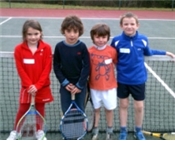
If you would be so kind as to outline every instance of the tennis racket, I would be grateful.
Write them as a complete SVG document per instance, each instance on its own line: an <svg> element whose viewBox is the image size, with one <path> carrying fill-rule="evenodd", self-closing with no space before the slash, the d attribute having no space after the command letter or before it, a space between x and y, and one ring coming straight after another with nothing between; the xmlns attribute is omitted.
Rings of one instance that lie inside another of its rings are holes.
<svg viewBox="0 0 175 141"><path fill-rule="evenodd" d="M36 139L35 134L37 131L38 130L44 130L42 131L46 132L46 122L43 116L36 110L35 105L35 96L31 96L31 103L29 108L25 114L21 117L17 124L16 129L16 130L18 134L18 139ZM44 140L44 137L43 138Z"/></svg>
<svg viewBox="0 0 175 141"><path fill-rule="evenodd" d="M175 132L169 133L157 133L145 131L142 132L146 135L149 135L155 137L157 137L161 139L168 140L175 140Z"/></svg>
<svg viewBox="0 0 175 141"><path fill-rule="evenodd" d="M88 132L92 131L94 124L95 120L95 116L94 109L91 97L90 96L90 90L88 85L87 88L87 92L85 104L86 104L85 107L85 112L87 116L88 120L88 130L87 128Z"/></svg>
<svg viewBox="0 0 175 141"><path fill-rule="evenodd" d="M72 101L69 107L63 116L60 122L60 130L64 139L69 140L78 140L82 138L86 135L87 132L88 122L87 116L85 114L78 106L75 101L75 96L73 93L71 96Z"/></svg>

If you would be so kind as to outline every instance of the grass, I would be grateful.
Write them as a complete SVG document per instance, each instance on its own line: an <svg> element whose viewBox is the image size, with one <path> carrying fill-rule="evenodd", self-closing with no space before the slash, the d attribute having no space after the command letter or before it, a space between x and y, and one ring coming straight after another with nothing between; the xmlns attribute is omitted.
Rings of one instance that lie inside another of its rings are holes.
<svg viewBox="0 0 175 141"><path fill-rule="evenodd" d="M169 11L173 9L170 8L139 8L121 7L122 8L116 7L106 7L90 6L78 6L66 5L50 4L34 3L30 3L20 2L22 3L14 2L10 2L12 3L6 2L0 2L0 8L31 8L35 9L35 8L52 9L89 9L106 10L120 10L118 9L125 10L127 9L132 10L151 10L155 11L158 10L165 11Z"/></svg>

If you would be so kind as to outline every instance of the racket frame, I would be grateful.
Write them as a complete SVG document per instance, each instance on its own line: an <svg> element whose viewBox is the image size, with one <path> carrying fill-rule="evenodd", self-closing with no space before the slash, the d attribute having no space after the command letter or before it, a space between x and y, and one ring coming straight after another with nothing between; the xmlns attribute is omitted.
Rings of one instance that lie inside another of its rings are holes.
<svg viewBox="0 0 175 141"><path fill-rule="evenodd" d="M21 121L25 120L25 118L29 113L30 115L30 111L33 110L36 112L34 113L32 111L33 116L35 114L35 115L39 115L43 121L43 124L44 130L43 130L46 134L46 121L44 117L36 110L35 105L35 96L31 95L31 101L29 109L25 112L25 113L19 120L16 126L17 135L17 139L20 140L22 138L21 131L22 130L18 130L19 126L21 122ZM24 126L23 124L22 126Z"/></svg>
<svg viewBox="0 0 175 141"><path fill-rule="evenodd" d="M64 134L62 130L62 127L63 121L67 114L68 113L70 112L73 106L76 106L72 109L75 110L75 109L79 111L80 111L85 118L85 123L86 121L85 125L86 124L85 128L86 126L86 131L83 133L85 134L83 134L79 137L76 139L78 140L82 139L86 134L87 133L88 125L88 119L86 115L78 106L75 101L75 95L73 94L71 94L71 100L72 100L70 105L65 113L62 117L60 123L60 125L59 125L61 133L64 138L64 139L68 139L67 138Z"/></svg>
<svg viewBox="0 0 175 141"><path fill-rule="evenodd" d="M95 116L94 109L92 101L90 94L90 91L89 84L87 84L87 91L85 103L85 112L87 116L88 120L88 129L87 127L88 132L91 132L94 126L95 120ZM89 117L87 113L91 112L92 109L92 114L90 116L92 117L90 119L92 120L89 120ZM92 107L91 111L90 108L88 112L88 107L86 106L90 103L91 107L90 105L91 109Z"/></svg>

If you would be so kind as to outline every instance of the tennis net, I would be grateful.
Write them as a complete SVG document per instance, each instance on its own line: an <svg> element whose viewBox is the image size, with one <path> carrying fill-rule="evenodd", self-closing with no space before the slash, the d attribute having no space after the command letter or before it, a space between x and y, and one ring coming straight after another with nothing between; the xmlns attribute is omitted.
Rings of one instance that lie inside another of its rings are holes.
<svg viewBox="0 0 175 141"><path fill-rule="evenodd" d="M148 80L146 84L146 92L145 109L145 113L143 125L143 130L162 132L166 132L175 131L175 70L175 60L172 59L166 56L156 56L152 57L145 57L145 64L147 68L148 74ZM13 128L15 118L18 107L19 95L20 85L20 81L18 75L16 71L14 60L12 52L0 52L0 116L0 129L1 133L10 132ZM54 98L54 102L47 104L46 109L46 120L49 127L48 132L59 132L59 123L61 119L62 114L61 109L59 89L59 83L52 70L51 77L51 85L52 91ZM130 96L130 106L128 110L129 111L128 118L128 130L132 132L134 128L134 118L133 101ZM101 113L100 125L99 127L102 132L106 130L106 121L103 109ZM118 106L115 111L114 126L114 132L119 132Z"/></svg>

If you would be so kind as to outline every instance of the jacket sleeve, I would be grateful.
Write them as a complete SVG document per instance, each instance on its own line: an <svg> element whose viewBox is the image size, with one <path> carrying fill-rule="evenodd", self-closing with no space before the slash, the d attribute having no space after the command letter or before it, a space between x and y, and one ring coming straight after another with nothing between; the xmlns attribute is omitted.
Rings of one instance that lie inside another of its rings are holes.
<svg viewBox="0 0 175 141"><path fill-rule="evenodd" d="M52 54L51 47L49 46L47 46L47 48L45 52L46 54L44 60L44 65L45 63L44 68L40 77L37 83L35 84L34 84L38 90L42 88L45 84L46 80L48 80L48 78L49 78L52 66Z"/></svg>
<svg viewBox="0 0 175 141"><path fill-rule="evenodd" d="M59 53L60 55L58 48L58 46L56 46L54 51L53 60L53 66L54 72L56 76L56 77L59 81L62 86L67 86L65 85L69 84L69 81L66 79L61 70L61 62L60 57Z"/></svg>
<svg viewBox="0 0 175 141"><path fill-rule="evenodd" d="M21 52L19 46L18 46L15 48L14 55L16 66L16 67L18 74L19 75L22 82L21 83L23 86L24 87L28 88L31 84L32 86L32 81L31 80L25 71L23 67L23 59L21 55Z"/></svg>
<svg viewBox="0 0 175 141"><path fill-rule="evenodd" d="M146 56L159 55L166 55L166 52L164 51L158 50L154 50L149 47L148 40L147 38L143 39L142 41L145 47L144 50L144 55Z"/></svg>
<svg viewBox="0 0 175 141"><path fill-rule="evenodd" d="M90 60L89 53L86 46L85 45L83 52L83 56L82 60L83 66L81 72L81 74L79 80L76 84L76 87L80 88L78 89L83 89L84 86L86 86L87 81L90 71Z"/></svg>

